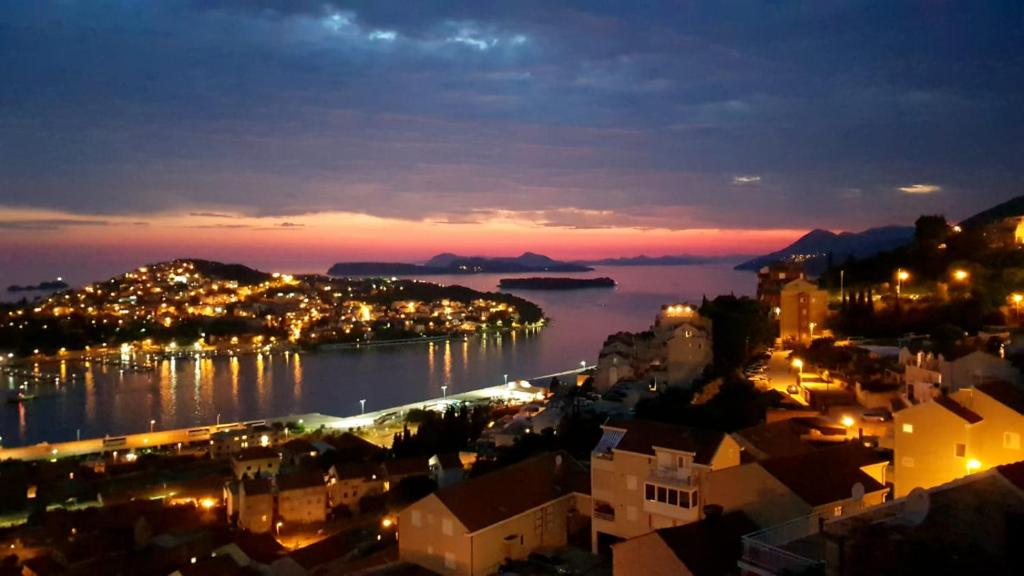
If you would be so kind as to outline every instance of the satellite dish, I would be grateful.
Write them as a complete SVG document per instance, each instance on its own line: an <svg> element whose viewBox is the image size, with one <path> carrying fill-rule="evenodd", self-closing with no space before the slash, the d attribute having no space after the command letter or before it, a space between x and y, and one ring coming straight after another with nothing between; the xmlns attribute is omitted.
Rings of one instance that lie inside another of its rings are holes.
<svg viewBox="0 0 1024 576"><path fill-rule="evenodd" d="M906 499L904 515L907 521L913 525L918 525L924 521L928 514L930 506L930 497L927 491L922 488L918 487L911 490Z"/></svg>
<svg viewBox="0 0 1024 576"><path fill-rule="evenodd" d="M851 492L852 492L852 499L857 502L862 501L865 495L865 488L861 482L857 482L853 484Z"/></svg>

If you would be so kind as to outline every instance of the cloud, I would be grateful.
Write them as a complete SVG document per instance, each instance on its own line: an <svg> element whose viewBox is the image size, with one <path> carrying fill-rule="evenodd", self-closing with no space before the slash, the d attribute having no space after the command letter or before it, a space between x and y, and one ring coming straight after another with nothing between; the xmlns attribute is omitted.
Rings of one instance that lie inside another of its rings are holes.
<svg viewBox="0 0 1024 576"><path fill-rule="evenodd" d="M738 185L747 185L760 183L762 179L760 175L737 175L732 178L733 184Z"/></svg>
<svg viewBox="0 0 1024 576"><path fill-rule="evenodd" d="M224 213L220 212L190 212L189 215L195 217L217 218L230 219L234 219L241 218L241 216L237 214Z"/></svg>
<svg viewBox="0 0 1024 576"><path fill-rule="evenodd" d="M13 230L52 230L71 227L82 226L109 226L113 224L109 221L105 220L89 220L69 218L52 218L48 219L12 219L0 220L0 229Z"/></svg>
<svg viewBox="0 0 1024 576"><path fill-rule="evenodd" d="M921 183L917 184L913 184L897 188L898 190L906 194L919 195L924 195L936 193L942 190L941 186L933 184L926 184Z"/></svg>
<svg viewBox="0 0 1024 576"><path fill-rule="evenodd" d="M285 221L287 222L281 222L276 226L283 228L300 228L305 227L305 224L291 222Z"/></svg>

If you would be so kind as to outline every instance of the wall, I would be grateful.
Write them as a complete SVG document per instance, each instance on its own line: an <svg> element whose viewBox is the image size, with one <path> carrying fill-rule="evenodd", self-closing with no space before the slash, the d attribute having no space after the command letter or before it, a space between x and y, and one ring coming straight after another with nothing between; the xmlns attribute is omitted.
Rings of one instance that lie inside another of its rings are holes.
<svg viewBox="0 0 1024 576"><path fill-rule="evenodd" d="M915 487L929 488L965 475L967 458L956 457L955 448L958 443L968 444L967 423L963 420L935 402L928 402L899 411L894 416L894 496L901 497L906 495ZM912 425L912 432L903 431L906 424Z"/></svg>
<svg viewBox="0 0 1024 576"><path fill-rule="evenodd" d="M470 539L464 526L458 521L435 495L431 495L405 508L399 515L399 556L402 561L414 563L440 574L463 574L467 575L472 573L471 562ZM453 555L454 568L446 567L445 558L446 553ZM450 535L444 532L445 520L451 521ZM414 516L418 516L418 526L413 522Z"/></svg>
<svg viewBox="0 0 1024 576"><path fill-rule="evenodd" d="M292 522L307 523L324 521L326 517L326 488L321 485L307 488L291 490L280 492L278 496L278 509L282 520L286 522Z"/></svg>

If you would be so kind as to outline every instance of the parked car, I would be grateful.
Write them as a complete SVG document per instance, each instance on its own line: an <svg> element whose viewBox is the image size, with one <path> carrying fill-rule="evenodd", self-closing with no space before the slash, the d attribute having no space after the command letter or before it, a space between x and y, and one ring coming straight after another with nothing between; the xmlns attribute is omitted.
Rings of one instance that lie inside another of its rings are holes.
<svg viewBox="0 0 1024 576"><path fill-rule="evenodd" d="M866 421L870 421L883 422L892 420L892 413L888 410L883 408L867 409L863 414L862 419Z"/></svg>

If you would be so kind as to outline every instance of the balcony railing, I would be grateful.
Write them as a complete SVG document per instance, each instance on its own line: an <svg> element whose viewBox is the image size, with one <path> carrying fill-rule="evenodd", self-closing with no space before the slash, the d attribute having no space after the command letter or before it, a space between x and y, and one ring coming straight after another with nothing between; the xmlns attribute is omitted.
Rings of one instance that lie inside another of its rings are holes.
<svg viewBox="0 0 1024 576"><path fill-rule="evenodd" d="M819 514L811 514L742 537L743 549L741 564L760 569L757 571L775 574L799 573L822 567L824 562L804 557L786 550L781 547L798 540L820 533L823 516Z"/></svg>

